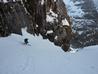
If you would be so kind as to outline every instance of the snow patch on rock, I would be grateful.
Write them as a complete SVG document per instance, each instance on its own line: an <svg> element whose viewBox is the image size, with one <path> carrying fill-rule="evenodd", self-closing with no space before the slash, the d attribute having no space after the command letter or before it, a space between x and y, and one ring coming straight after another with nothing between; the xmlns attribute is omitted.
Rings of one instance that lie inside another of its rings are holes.
<svg viewBox="0 0 98 74"><path fill-rule="evenodd" d="M56 2L56 0L53 1Z"/></svg>
<svg viewBox="0 0 98 74"><path fill-rule="evenodd" d="M45 4L44 3L44 0L41 0L41 5Z"/></svg>
<svg viewBox="0 0 98 74"><path fill-rule="evenodd" d="M54 36L56 37L53 39L57 40L58 38L58 36Z"/></svg>
<svg viewBox="0 0 98 74"><path fill-rule="evenodd" d="M62 19L62 24L65 25L69 26L69 24L66 18L63 20Z"/></svg>
<svg viewBox="0 0 98 74"><path fill-rule="evenodd" d="M46 20L48 22L54 23L54 21L58 22L57 17L59 16L57 14L52 11L52 9L50 9L48 13L47 11Z"/></svg>
<svg viewBox="0 0 98 74"><path fill-rule="evenodd" d="M48 32L47 30L47 34L53 33L53 30L49 30Z"/></svg>

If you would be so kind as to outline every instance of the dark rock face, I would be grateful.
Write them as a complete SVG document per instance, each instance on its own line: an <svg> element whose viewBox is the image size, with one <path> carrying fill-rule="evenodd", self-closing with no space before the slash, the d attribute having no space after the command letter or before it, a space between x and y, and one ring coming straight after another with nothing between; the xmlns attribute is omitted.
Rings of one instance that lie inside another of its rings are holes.
<svg viewBox="0 0 98 74"><path fill-rule="evenodd" d="M12 0L7 3L5 3L1 2L0 5L0 36L7 36L12 33L21 34L22 34L21 29L21 28L26 27L27 27L27 31L32 34L34 35L38 35L41 34L43 38L44 39L48 39L56 45L62 47L64 51L68 51L70 44L70 42L72 35L70 18L67 13L65 6L63 2L63 0L55 0L57 1L53 0L26 0L18 1L20 0L13 2L13 0Z"/></svg>
<svg viewBox="0 0 98 74"><path fill-rule="evenodd" d="M24 9L21 3L15 2L16 3L11 2L9 3L5 3L7 4L1 3L0 4L0 36L7 36L12 33L21 34L23 34L21 32L21 28L29 25L32 21L28 20L30 19L28 15L26 14Z"/></svg>

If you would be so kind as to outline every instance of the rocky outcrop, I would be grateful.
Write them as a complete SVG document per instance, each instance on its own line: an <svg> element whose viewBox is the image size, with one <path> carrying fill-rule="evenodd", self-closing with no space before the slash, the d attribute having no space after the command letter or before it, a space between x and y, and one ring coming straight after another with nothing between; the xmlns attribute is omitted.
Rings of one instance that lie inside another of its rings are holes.
<svg viewBox="0 0 98 74"><path fill-rule="evenodd" d="M0 3L0 36L7 36L12 33L21 34L22 34L21 29L23 27L25 27L29 25L29 23L30 25L32 21L30 20L28 19L30 19L28 15L26 13L21 3L15 2L10 2L8 3Z"/></svg>
<svg viewBox="0 0 98 74"><path fill-rule="evenodd" d="M21 34L22 36L21 28L26 27L27 27L27 31L32 34L34 35L38 35L41 34L43 38L44 39L48 39L56 45L62 47L62 48L64 51L68 51L68 50L70 46L70 41L72 36L71 25L70 18L67 13L67 11L65 7L65 3L64 5L63 0L24 0L18 1L20 0L15 0L15 2L12 0L8 0L10 1L5 3L1 2L0 5L0 36L7 36L12 33Z"/></svg>
<svg viewBox="0 0 98 74"><path fill-rule="evenodd" d="M74 18L73 21L72 30L74 31L75 35L71 42L71 46L74 48L81 48L94 45L98 45L98 13L94 5L93 0L74 0L74 4L76 4L77 8L81 7L81 8L84 13L85 14L81 17L77 16L78 17L72 17Z"/></svg>

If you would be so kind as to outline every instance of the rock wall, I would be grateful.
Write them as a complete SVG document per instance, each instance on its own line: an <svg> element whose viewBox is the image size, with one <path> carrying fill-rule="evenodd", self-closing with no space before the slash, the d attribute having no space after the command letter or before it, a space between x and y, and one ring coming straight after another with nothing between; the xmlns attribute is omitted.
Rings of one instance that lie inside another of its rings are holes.
<svg viewBox="0 0 98 74"><path fill-rule="evenodd" d="M43 38L44 39L48 39L56 45L62 47L62 48L64 51L68 51L68 50L70 46L70 41L72 36L71 25L70 18L67 13L67 11L65 7L65 3L64 5L63 0L20 0L22 1L17 0L15 1L11 0L11 1L5 3L3 2L0 3L0 36L7 36L12 33L21 34L22 34L21 29L21 28L26 27L27 27L27 31L32 34L34 35L38 35L41 34Z"/></svg>
<svg viewBox="0 0 98 74"><path fill-rule="evenodd" d="M71 42L71 46L74 48L83 48L88 46L97 45L98 45L98 13L95 6L93 2L93 0L74 0L74 3L77 8L79 8L80 6L80 8L83 12L84 13L82 17L77 16L73 17L73 21L72 30L74 31L75 35ZM79 9L75 10L78 11L79 11Z"/></svg>

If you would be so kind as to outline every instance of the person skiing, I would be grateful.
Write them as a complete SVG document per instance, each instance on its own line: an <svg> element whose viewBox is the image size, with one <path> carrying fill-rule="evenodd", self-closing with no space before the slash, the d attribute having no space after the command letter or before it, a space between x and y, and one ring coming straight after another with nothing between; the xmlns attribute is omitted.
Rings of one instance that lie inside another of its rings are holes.
<svg viewBox="0 0 98 74"><path fill-rule="evenodd" d="M28 38L25 38L24 41L25 45L26 44L30 43L28 42Z"/></svg>

